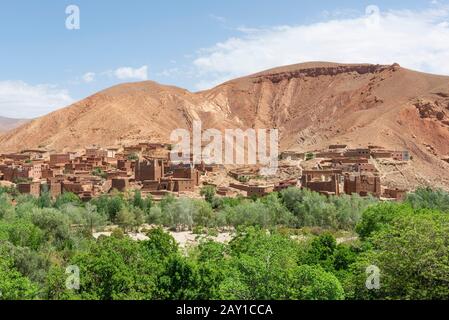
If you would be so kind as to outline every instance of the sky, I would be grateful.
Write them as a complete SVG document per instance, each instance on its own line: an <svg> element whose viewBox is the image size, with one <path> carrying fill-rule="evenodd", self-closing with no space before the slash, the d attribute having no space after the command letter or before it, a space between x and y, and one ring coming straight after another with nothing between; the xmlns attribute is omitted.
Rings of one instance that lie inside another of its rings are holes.
<svg viewBox="0 0 449 320"><path fill-rule="evenodd" d="M169 0L159 1L137 0L38 0L2 0L0 7L0 116L16 118L34 118L70 104L118 83L149 80L185 88L194 92L210 88L230 79L278 66L309 61L320 61L391 64L396 62L405 67L425 72L449 75L449 0L356 0L332 0L312 1L290 0ZM79 27L73 28L77 21L73 6L79 9Z"/></svg>

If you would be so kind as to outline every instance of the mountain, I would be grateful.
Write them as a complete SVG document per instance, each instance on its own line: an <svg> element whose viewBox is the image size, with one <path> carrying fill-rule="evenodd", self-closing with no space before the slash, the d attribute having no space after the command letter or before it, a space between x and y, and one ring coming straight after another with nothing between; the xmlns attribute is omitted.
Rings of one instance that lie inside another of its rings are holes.
<svg viewBox="0 0 449 320"><path fill-rule="evenodd" d="M398 65L342 64L322 62L312 62L277 68L227 82L212 89L195 93L180 88L158 84L150 81L122 84L103 91L70 106L25 124L0 137L0 152L40 146L56 150L83 148L91 144L114 145L146 140L168 141L172 130L178 128L190 128L193 120L202 120L203 128L278 128L281 136L281 149L302 151L320 149L335 143L344 143L353 147L373 145L402 150L410 150L414 158L408 167L386 168L385 178L393 176L404 185L428 185L449 186L449 164L440 159L449 154L449 77L422 73L403 68Z"/></svg>
<svg viewBox="0 0 449 320"><path fill-rule="evenodd" d="M0 133L8 131L17 127L18 127L29 120L19 119L15 119L11 118L3 117L0 116Z"/></svg>

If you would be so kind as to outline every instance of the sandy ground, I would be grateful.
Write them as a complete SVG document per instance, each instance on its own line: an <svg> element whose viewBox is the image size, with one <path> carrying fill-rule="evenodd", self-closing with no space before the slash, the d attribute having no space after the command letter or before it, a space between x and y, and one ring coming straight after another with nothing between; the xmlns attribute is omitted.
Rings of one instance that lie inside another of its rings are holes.
<svg viewBox="0 0 449 320"><path fill-rule="evenodd" d="M181 249L186 250L199 244L200 241L206 237L211 240L221 243L228 243L233 239L234 234L230 232L224 232L220 233L216 236L210 236L194 234L190 231L173 232L165 229L176 241L181 248ZM155 226L144 225L146 226L141 227L139 232L132 232L126 233L130 238L136 241L143 241L149 239L144 232ZM337 244L351 243L358 240L358 237L353 234L342 234L336 237ZM111 236L113 229L118 227L116 226L109 226L107 231L93 233L93 237L97 240L100 236L104 236L108 237ZM298 236L292 236L292 240L293 239L300 241L306 241L309 236L302 235Z"/></svg>
<svg viewBox="0 0 449 320"><path fill-rule="evenodd" d="M195 234L190 231L174 232L167 229L165 230L174 238L181 248L185 248L197 245L201 239L207 235L201 235ZM131 238L136 241L143 241L148 239L144 231L152 228L152 226L143 226L139 232L130 232L126 234ZM231 240L233 235L229 232L224 232L219 234L216 236L206 236L210 239L220 243L226 243ZM117 226L110 226L107 231L93 233L93 237L97 240L100 236L104 236L108 237L112 235L112 230Z"/></svg>

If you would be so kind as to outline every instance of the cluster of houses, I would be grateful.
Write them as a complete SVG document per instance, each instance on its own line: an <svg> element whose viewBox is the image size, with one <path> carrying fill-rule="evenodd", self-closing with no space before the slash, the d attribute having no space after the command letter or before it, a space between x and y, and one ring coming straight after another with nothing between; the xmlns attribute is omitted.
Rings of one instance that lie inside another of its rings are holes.
<svg viewBox="0 0 449 320"><path fill-rule="evenodd" d="M0 180L15 183L19 192L38 196L43 192L49 192L53 199L64 192L73 192L83 200L88 200L112 190L125 191L129 189L140 189L143 195L151 195L157 200L168 194L198 194L201 176L220 171L224 171L222 166L201 164L197 165L184 164L170 160L170 145L158 143L141 143L120 148L102 148L95 146L87 148L81 152L51 153L39 150L25 150L19 153L5 154L0 155ZM406 190L382 188L380 175L375 164L375 159L388 159L396 161L409 161L411 157L408 151L393 151L373 146L366 148L351 149L344 145L331 145L327 150L303 153L289 151L281 153L281 159L313 161L314 165L312 169L303 169L301 175L274 185L257 185L247 184L251 179L260 179L258 169L241 167L227 171L227 174L237 181L226 186L216 186L218 195L229 196L235 190L246 192L247 197L259 197L291 187L307 188L325 195L358 194L362 196L372 195L376 197L401 200L406 196Z"/></svg>
<svg viewBox="0 0 449 320"><path fill-rule="evenodd" d="M128 189L141 189L144 193L160 196L170 192L176 193L193 192L200 183L200 175L210 171L216 171L219 166L201 164L196 166L177 164L170 161L170 145L155 143L140 143L136 145L119 148L102 148L95 146L87 148L81 152L51 153L39 150L25 150L19 153L5 154L0 155L0 180L8 181L16 184L18 191L22 193L38 196L43 192L49 192L53 199L64 192L73 192L83 200L87 201L95 197L113 190L124 191Z"/></svg>
<svg viewBox="0 0 449 320"><path fill-rule="evenodd" d="M312 170L304 170L300 181L301 186L326 195L357 194L364 196L371 195L375 197L381 198L402 200L405 196L408 190L392 189L382 187L380 174L375 164L377 160L382 159L400 162L407 162L411 160L410 152L406 150L401 151L391 150L387 150L379 146L370 146L366 148L349 149L347 145L331 145L327 150L303 154L304 160L315 159L316 167ZM301 153L295 156L300 157Z"/></svg>
<svg viewBox="0 0 449 320"><path fill-rule="evenodd" d="M248 197L257 196L264 196L274 191L278 191L293 186L304 188L326 195L357 194L361 196L366 196L370 195L375 197L387 199L401 200L405 198L408 190L383 188L381 182L381 177L373 159L388 159L393 161L406 162L412 160L409 151L397 151L387 150L378 146L370 146L366 148L349 149L347 145L332 145L326 150L305 153L290 151L283 152L281 155L281 160L304 160L302 161L314 160L315 166L312 170L302 170L302 174L300 178L296 180L283 181L276 185L248 185L236 183L230 185L230 187L247 192ZM245 178L257 176L257 174L250 170L241 170L230 171L230 175L238 180Z"/></svg>

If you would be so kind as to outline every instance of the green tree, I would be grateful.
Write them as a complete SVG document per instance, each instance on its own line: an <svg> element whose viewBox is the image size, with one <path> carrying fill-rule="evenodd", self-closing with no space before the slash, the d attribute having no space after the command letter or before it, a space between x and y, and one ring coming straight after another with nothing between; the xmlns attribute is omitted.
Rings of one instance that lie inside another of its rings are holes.
<svg viewBox="0 0 449 320"><path fill-rule="evenodd" d="M226 299L288 299L291 295L292 283L294 271L297 266L297 257L298 245L288 237L277 233L269 234L266 231L251 228L241 231L230 244L230 253L229 270L228 275L220 287L221 296Z"/></svg>
<svg viewBox="0 0 449 320"><path fill-rule="evenodd" d="M7 223L0 221L0 240L6 240L12 243L13 245L21 247L28 247L34 250L37 250L43 244L44 240L44 232L39 228L29 221L24 219L22 219Z"/></svg>
<svg viewBox="0 0 449 320"><path fill-rule="evenodd" d="M130 231L136 224L135 216L133 212L127 208L125 207L121 209L116 218L116 222L119 226L123 228L125 232Z"/></svg>
<svg viewBox="0 0 449 320"><path fill-rule="evenodd" d="M133 196L131 203L134 207L139 208L143 210L145 209L145 202L142 197L140 190L135 190Z"/></svg>
<svg viewBox="0 0 449 320"><path fill-rule="evenodd" d="M113 237L106 237L100 239L91 246L87 252L83 252L77 253L71 260L69 264L79 266L81 277L80 289L78 292L79 297L83 299L115 300L132 299L140 300L145 299L149 300L155 298L157 278L160 276L163 267L158 260L153 258L141 243L127 238L120 239Z"/></svg>
<svg viewBox="0 0 449 320"><path fill-rule="evenodd" d="M381 203L377 205L370 207L363 212L362 219L356 227L356 232L360 235L362 239L366 239L373 233L380 230L385 227L389 225L393 220L395 218L399 216L409 215L413 215L414 211L412 207L408 204L388 203Z"/></svg>
<svg viewBox="0 0 449 320"><path fill-rule="evenodd" d="M38 198L36 203L39 208L48 208L52 207L52 200L49 192L47 191L43 191L45 192L41 192L41 194Z"/></svg>
<svg viewBox="0 0 449 320"><path fill-rule="evenodd" d="M202 187L200 193L201 197L202 195L208 203L212 204L214 200L216 193L216 189L215 187L210 185L205 185L207 186Z"/></svg>
<svg viewBox="0 0 449 320"><path fill-rule="evenodd" d="M192 300L198 297L199 274L195 264L180 255L171 255L168 260L164 271L158 279L158 294L159 298L173 300Z"/></svg>
<svg viewBox="0 0 449 320"><path fill-rule="evenodd" d="M149 239L143 242L143 246L152 253L150 254L160 257L168 257L177 253L178 253L178 246L174 238L170 234L166 233L163 229L159 227L160 228L155 228L150 230L147 234Z"/></svg>
<svg viewBox="0 0 449 320"><path fill-rule="evenodd" d="M215 225L216 225L216 214L213 210L209 202L199 201L193 201L194 206L195 208L193 212L193 221L196 226L207 227L211 227Z"/></svg>
<svg viewBox="0 0 449 320"><path fill-rule="evenodd" d="M388 225L372 234L370 240L372 248L363 254L354 265L353 277L349 282L348 291L358 299L372 299L441 300L449 299L449 288L447 284L449 277L449 218L446 214L434 212L428 212L411 215L404 215L394 218ZM366 274L365 270L370 264L380 269L380 289L368 292L365 287Z"/></svg>
<svg viewBox="0 0 449 320"><path fill-rule="evenodd" d="M334 261L334 254L337 247L336 239L329 233L325 233L325 234L313 239L310 245L305 254L301 259L304 264L321 266L327 271L333 271Z"/></svg>
<svg viewBox="0 0 449 320"><path fill-rule="evenodd" d="M56 208L60 208L64 205L68 204L79 205L81 204L81 200L80 199L76 194L69 192L64 192L56 198L55 205Z"/></svg>
<svg viewBox="0 0 449 320"><path fill-rule="evenodd" d="M433 209L440 210L444 212L449 212L449 193L439 189L435 190L428 188L419 188L414 192L408 194L406 201L415 209Z"/></svg>
<svg viewBox="0 0 449 320"><path fill-rule="evenodd" d="M33 299L37 298L38 292L38 287L14 268L12 259L5 255L4 251L0 246L0 300L26 300Z"/></svg>
<svg viewBox="0 0 449 320"><path fill-rule="evenodd" d="M293 293L291 294L291 298L301 300L344 300L345 297L343 288L339 281L335 276L319 267L314 266L302 265L295 270L293 277Z"/></svg>

